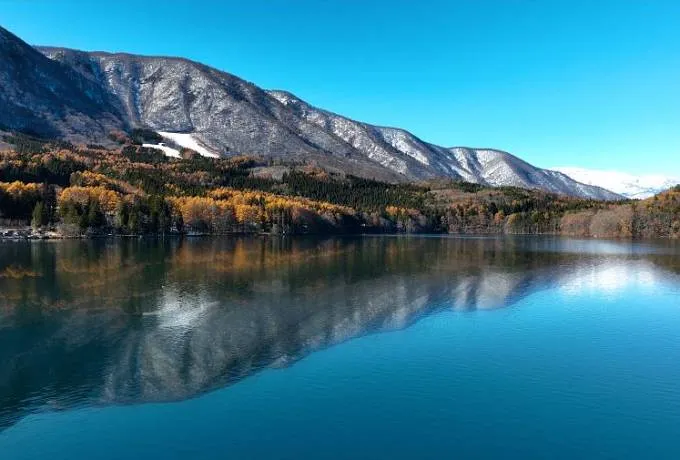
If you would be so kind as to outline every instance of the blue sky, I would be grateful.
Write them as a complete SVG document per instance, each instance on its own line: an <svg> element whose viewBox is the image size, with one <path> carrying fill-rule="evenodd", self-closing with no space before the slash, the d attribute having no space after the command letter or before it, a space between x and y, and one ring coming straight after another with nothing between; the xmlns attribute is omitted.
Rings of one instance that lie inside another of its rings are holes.
<svg viewBox="0 0 680 460"><path fill-rule="evenodd" d="M316 105L366 122L406 128L424 140L447 146L492 147L507 150L539 166L551 167L567 165L641 173L662 173L680 176L680 0L462 0L458 1L354 0L144 1L0 0L0 23L30 43L88 49L188 57L232 73L268 89L286 89Z"/></svg>

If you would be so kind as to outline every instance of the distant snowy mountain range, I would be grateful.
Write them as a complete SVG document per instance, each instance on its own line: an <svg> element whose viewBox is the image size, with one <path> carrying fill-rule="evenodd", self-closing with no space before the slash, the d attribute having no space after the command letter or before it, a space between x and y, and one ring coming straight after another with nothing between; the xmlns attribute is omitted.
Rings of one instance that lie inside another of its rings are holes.
<svg viewBox="0 0 680 460"><path fill-rule="evenodd" d="M154 57L31 46L0 26L0 129L22 131L79 142L107 143L110 132L146 128L158 132L168 141L153 145L168 156L178 156L182 146L206 156L254 155L294 162L312 163L331 171L394 182L448 178L494 186L515 186L580 197L607 200L622 199L620 195L600 187L581 183L562 173L537 167L501 150L439 146L424 141L406 130L370 125L316 107L285 91L268 91L228 73L182 58Z"/></svg>
<svg viewBox="0 0 680 460"><path fill-rule="evenodd" d="M622 195L628 198L641 199L650 197L674 186L680 184L680 177L673 178L661 175L636 175L614 171L593 170L574 167L560 167L554 169L569 176L579 182L589 185L598 186Z"/></svg>

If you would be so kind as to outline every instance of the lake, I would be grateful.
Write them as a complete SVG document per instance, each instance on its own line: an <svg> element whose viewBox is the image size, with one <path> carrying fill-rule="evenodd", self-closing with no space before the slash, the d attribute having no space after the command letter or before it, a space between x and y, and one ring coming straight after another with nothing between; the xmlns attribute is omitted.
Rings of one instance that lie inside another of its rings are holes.
<svg viewBox="0 0 680 460"><path fill-rule="evenodd" d="M390 237L292 238L249 238L32 242L0 242L0 457L4 459L218 459L533 458L680 459L680 245L672 242L636 242L534 238Z"/></svg>

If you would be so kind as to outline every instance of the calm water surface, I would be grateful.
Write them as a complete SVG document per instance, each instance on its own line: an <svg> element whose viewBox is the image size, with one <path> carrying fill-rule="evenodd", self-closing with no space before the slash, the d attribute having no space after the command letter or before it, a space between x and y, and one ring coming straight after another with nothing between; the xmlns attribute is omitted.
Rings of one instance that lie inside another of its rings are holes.
<svg viewBox="0 0 680 460"><path fill-rule="evenodd" d="M680 458L680 246L669 242L639 243L537 238L500 239L428 237L370 237L338 239L233 239L42 242L0 243L0 459L163 459L556 458Z"/></svg>

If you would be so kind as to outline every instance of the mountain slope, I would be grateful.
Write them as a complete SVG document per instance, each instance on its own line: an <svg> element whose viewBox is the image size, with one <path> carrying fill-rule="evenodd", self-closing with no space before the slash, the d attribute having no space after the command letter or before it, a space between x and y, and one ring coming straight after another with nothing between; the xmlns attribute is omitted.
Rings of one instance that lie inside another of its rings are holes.
<svg viewBox="0 0 680 460"><path fill-rule="evenodd" d="M93 81L84 78L70 67L45 57L35 49L4 29L0 28L0 108L0 125L13 130L36 132L43 135L66 137L82 140L93 137L104 137L111 129L125 129L125 124L115 105L115 101L106 90Z"/></svg>
<svg viewBox="0 0 680 460"><path fill-rule="evenodd" d="M515 186L525 188L536 188L551 192L569 195L610 200L620 199L621 197L602 188L579 183L563 173L537 168L506 152L492 149L475 149L463 147L447 148L424 142L407 131L400 129L375 126L355 121L312 106L287 92L281 91L269 91L269 93L306 120L332 133L382 165L406 175L414 175L419 178L445 177L494 186Z"/></svg>
<svg viewBox="0 0 680 460"><path fill-rule="evenodd" d="M399 180L399 174L368 161L362 154L337 138L297 117L262 89L235 76L181 58L146 57L124 54L92 53L54 48L39 48L45 55L76 70L84 77L99 84L119 100L128 123L133 126L142 126L168 133L190 133L210 150L219 154L253 154L299 161L315 160L325 166L356 174L370 175L385 180Z"/></svg>
<svg viewBox="0 0 680 460"><path fill-rule="evenodd" d="M618 199L622 197L603 189L578 183L563 174L537 168L508 153L489 149L447 148L430 144L401 129L379 127L355 121L314 107L289 93L264 90L233 75L182 58L152 57L41 47L36 50L0 28L0 81L6 89L0 97L0 124L12 129L33 131L39 134L75 140L102 141L111 129L150 128L170 137L177 134L186 134L206 152L220 155L251 154L297 162L314 163L329 170L389 181L425 180L440 177L446 177L489 185L510 185L596 199Z"/></svg>

